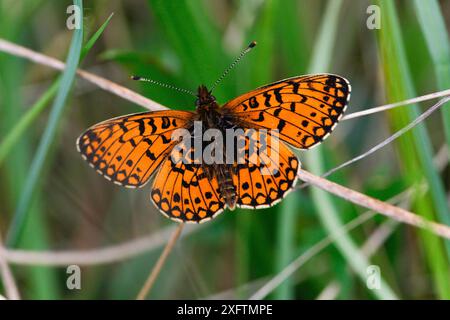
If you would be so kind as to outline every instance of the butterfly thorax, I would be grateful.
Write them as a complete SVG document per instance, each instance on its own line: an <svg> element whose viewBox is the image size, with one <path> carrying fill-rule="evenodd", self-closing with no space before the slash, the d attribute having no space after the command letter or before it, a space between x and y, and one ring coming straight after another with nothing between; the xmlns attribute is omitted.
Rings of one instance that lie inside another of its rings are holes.
<svg viewBox="0 0 450 320"><path fill-rule="evenodd" d="M219 129L223 134L222 136L225 137L225 130L229 128L230 124L225 120L222 114L214 96L208 90L204 85L198 87L198 98L196 102L196 109L198 116L198 120L202 122L203 128L204 130L213 129ZM215 177L218 181L220 197L224 200L228 207L232 210L234 209L237 201L236 188L233 182L232 175L233 177L233 165L222 163L218 164L204 165L205 171L211 179ZM222 153L226 155L226 150Z"/></svg>
<svg viewBox="0 0 450 320"><path fill-rule="evenodd" d="M196 110L199 117L198 120L202 121L203 126L207 129L214 128L220 129L218 127L220 114L219 111L219 106L216 101L215 97L208 91L206 87L202 85L203 86L199 86L198 91L196 105Z"/></svg>

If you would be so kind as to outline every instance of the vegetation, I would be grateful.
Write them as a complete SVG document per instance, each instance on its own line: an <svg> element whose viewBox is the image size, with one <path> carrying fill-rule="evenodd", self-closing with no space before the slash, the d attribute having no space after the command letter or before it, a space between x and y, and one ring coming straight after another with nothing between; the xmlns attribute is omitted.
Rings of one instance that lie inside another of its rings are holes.
<svg viewBox="0 0 450 320"><path fill-rule="evenodd" d="M75 1L82 9L81 29L69 30L66 25L68 1L20 1L0 0L0 38L67 62L63 73L0 51L0 234L21 296L30 299L135 299L176 224L161 215L150 201L150 186L135 190L121 188L105 180L84 162L75 148L75 140L88 126L106 119L143 110L139 106L90 84L75 75L76 66L129 88L171 109L192 110L195 102L191 96L146 83L132 82L128 76L135 74L191 90L202 84L210 86L250 41L255 40L259 43L214 91L218 101L223 103L258 86L292 76L316 72L336 73L350 80L352 89L349 113L450 88L450 56L448 3L436 1L395 1L217 0ZM411 227L372 213L314 187L309 186L291 193L278 205L269 209L228 211L206 224L186 227L158 277L149 299L199 298L350 299L450 299L450 242L430 232ZM450 106L445 106L430 118L374 154L328 177L333 181L376 198L407 209L433 221L450 226L449 189ZM434 102L429 101L419 105L410 105L342 122L319 148L298 154L305 169L318 175L366 151L412 121ZM263 295L259 289L299 257L295 272ZM82 290L69 290L66 285L68 264L80 264ZM367 280L368 265L378 266L380 273L381 289L368 289ZM90 250L113 246L122 256L109 259L111 252ZM371 28L367 21L379 13L380 28ZM355 224L352 231L341 229L349 222ZM4 296L5 282L0 280L0 294ZM31 252L45 254L37 258Z"/></svg>

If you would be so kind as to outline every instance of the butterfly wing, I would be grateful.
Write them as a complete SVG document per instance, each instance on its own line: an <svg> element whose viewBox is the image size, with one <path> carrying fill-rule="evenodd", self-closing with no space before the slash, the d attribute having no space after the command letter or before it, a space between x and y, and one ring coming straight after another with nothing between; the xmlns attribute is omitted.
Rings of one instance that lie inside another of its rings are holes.
<svg viewBox="0 0 450 320"><path fill-rule="evenodd" d="M246 154L244 163L236 163L233 178L233 182L235 186L237 195L237 206L244 208L249 208L253 209L270 207L277 203L291 191L297 180L297 173L300 168L300 164L297 158L284 143L278 140L278 137L267 135L263 135L257 131L253 131L247 137L245 144Z"/></svg>
<svg viewBox="0 0 450 320"><path fill-rule="evenodd" d="M151 193L151 198L153 202L163 214L173 220L185 222L193 222L200 223L211 219L223 211L225 204L219 195L217 178L213 177L208 177L204 168L201 164L189 163L173 160L173 157L169 157L163 163L160 170L156 175Z"/></svg>
<svg viewBox="0 0 450 320"><path fill-rule="evenodd" d="M112 119L96 124L83 133L77 140L77 147L82 156L95 169L107 179L117 184L132 188L141 187L147 182L154 171L169 153L176 142L170 139L174 130L188 126L196 114L185 111L156 111L133 114Z"/></svg>
<svg viewBox="0 0 450 320"><path fill-rule="evenodd" d="M297 148L308 149L318 144L329 135L345 111L350 95L350 84L346 79L339 76L328 74L317 74L290 78L264 86L231 100L222 107L222 113L236 123L243 127L278 130L280 139Z"/></svg>

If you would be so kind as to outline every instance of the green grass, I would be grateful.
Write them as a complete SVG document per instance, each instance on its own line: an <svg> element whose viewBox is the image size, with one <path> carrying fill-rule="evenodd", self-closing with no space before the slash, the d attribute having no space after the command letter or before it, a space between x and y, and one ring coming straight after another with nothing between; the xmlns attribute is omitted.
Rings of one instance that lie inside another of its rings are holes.
<svg viewBox="0 0 450 320"><path fill-rule="evenodd" d="M445 24L444 18L437 1L433 0L426 2L415 0L414 2L416 14L425 39L427 44L428 49L432 58L435 75L437 79L439 91L450 87L450 47L448 39L448 33ZM450 146L450 109L448 106L441 109L441 114L443 122L443 126L445 131L447 144ZM447 220L442 221L450 222L447 215Z"/></svg>
<svg viewBox="0 0 450 320"><path fill-rule="evenodd" d="M74 69L83 61L83 68L131 88L173 109L193 110L193 97L148 84L128 81L129 74L137 74L192 90L202 83L210 86L252 39L259 43L213 92L221 103L261 85L287 77L313 72L327 72L341 74L352 82L352 95L349 112L450 87L449 72L450 60L447 27L448 16L438 1L414 1L414 7L402 2L379 1L383 26L379 31L365 29L366 4L362 2L274 0L218 1L185 0L179 1L150 0L144 3L122 2L114 7L114 20L105 2L84 2L84 31L93 29L91 38L83 43L82 30L70 31L65 28L66 2L36 1L27 6L18 3L12 11L6 1L0 0L0 37L66 61L69 65L62 76L23 59L0 53L0 227L3 234L10 233L9 244L25 250L83 249L110 245L158 231L172 223L161 216L149 201L149 186L139 190L129 190L110 184L84 163L75 148L75 138L86 128L95 123L115 116L141 111L137 106L80 81L73 94ZM340 233L342 225L358 216L363 210L310 186L306 190L293 192L277 206L264 210L238 210L226 212L191 235L181 239L165 266L149 298L205 298L230 289L234 297L247 298L269 279L325 236L333 237L333 244L312 258L267 297L277 299L315 299L331 281L340 284L338 299L376 299L403 298L450 299L449 243L428 233L400 225L372 258L367 259L360 249L367 239L386 219L376 216L355 229L350 235ZM431 162L436 150L450 141L450 115L448 107L388 147L332 176L332 180L383 200L425 180L429 191L423 196L419 191L408 208L432 220L449 224L447 167L441 174ZM22 295L28 299L134 298L157 258L159 249L119 263L83 267L82 291L69 291L65 286L65 267L12 266ZM420 111L418 106L401 108L377 115L343 122L319 148L298 153L304 169L319 174L355 156L411 121ZM366 286L366 266L377 264L382 272L382 290L368 290Z"/></svg>
<svg viewBox="0 0 450 320"><path fill-rule="evenodd" d="M11 130L11 131L7 133L0 145L0 166L11 150L20 140L20 139L29 127L47 107L58 91L60 84L60 79L58 78L42 95L30 108L30 109ZM92 36L85 44L80 54L80 61L82 61L92 48L107 26L112 16L111 14L104 23Z"/></svg>
<svg viewBox="0 0 450 320"><path fill-rule="evenodd" d="M43 171L49 151L56 138L58 126L63 113L64 108L66 104L67 97L70 91L78 64L82 47L83 35L83 23L80 28L75 30L68 56L66 62L66 67L61 78L61 82L52 107L48 122L30 169L28 177L21 196L8 233L6 244L12 248L17 245L27 219L27 215L34 199L34 195ZM74 5L79 6L82 13L82 1L74 1ZM81 14L81 19L84 17Z"/></svg>
<svg viewBox="0 0 450 320"><path fill-rule="evenodd" d="M448 224L449 212L443 185L432 161L432 146L425 125L419 125L409 134L404 135L398 142L399 151L402 156L405 177L410 184L419 183L423 177L427 179L430 191L427 196L416 199L416 210L429 219L435 219L434 211L441 220ZM379 40L383 66L385 72L387 92L390 101L399 101L416 96L414 90L406 56L402 43L401 31L395 8L392 3L380 1L381 13L384 17L385 25L380 31ZM426 232L421 232L425 250L428 256L428 262L435 278L435 283L439 296L446 299L450 298L450 280L448 272L449 250L445 251L442 240ZM418 106L409 106L411 107L391 111L389 114L392 127L398 129L419 115Z"/></svg>
<svg viewBox="0 0 450 320"><path fill-rule="evenodd" d="M21 109L23 105L22 95L18 90L23 82L25 69L24 64L16 58L5 54L0 54L0 108L2 116L0 120L0 131L3 138L21 117ZM6 208L13 208L21 193L26 176L25 172L28 168L28 162L31 156L32 145L28 136L21 143L16 145L2 168L2 189L6 191L3 204L2 220L6 220ZM44 298L58 298L57 279L53 269L35 267L24 270L23 274L27 282L27 288L29 292L33 292L33 296L37 299ZM12 12L6 8L4 3L0 3L0 36L12 41L18 41L22 32L22 26L37 10L43 1L37 1L18 12ZM37 201L31 209L33 228L33 232L27 233L23 240L23 247L27 249L41 249L49 247L48 236L48 230L43 216L41 203ZM38 193L37 198L41 198Z"/></svg>
<svg viewBox="0 0 450 320"><path fill-rule="evenodd" d="M322 190L317 188L312 188L311 193L323 224L326 229L334 239L336 246L343 256L349 265L361 279L364 284L367 278L367 269L370 264L362 252L359 251L356 245L348 235L339 232L343 225L338 210L334 204L329 194ZM339 19L342 5L342 1L334 1L328 3L313 53L309 68L309 73L315 73L324 72L329 69L332 61L333 50L336 39ZM306 163L310 171L318 175L325 173L324 154L320 145L306 154ZM396 297L390 286L382 280L381 290L373 290L369 292L380 299L395 299Z"/></svg>

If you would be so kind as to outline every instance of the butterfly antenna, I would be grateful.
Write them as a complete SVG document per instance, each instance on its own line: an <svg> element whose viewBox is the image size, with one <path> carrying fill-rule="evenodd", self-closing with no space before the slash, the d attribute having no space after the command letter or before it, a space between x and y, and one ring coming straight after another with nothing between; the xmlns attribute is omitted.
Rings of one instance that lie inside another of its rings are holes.
<svg viewBox="0 0 450 320"><path fill-rule="evenodd" d="M226 68L222 75L218 78L212 86L211 89L211 93L213 90L226 76L239 62L249 51L257 45L256 41L252 41L246 48L246 49L241 52L239 56L235 59L235 61L230 64L228 68Z"/></svg>
<svg viewBox="0 0 450 320"><path fill-rule="evenodd" d="M187 89L179 88L175 86L160 82L152 79L134 75L130 77L133 80L139 81L148 82L161 86L165 88L176 90L176 91L189 94L195 96L197 95L192 91Z"/></svg>

